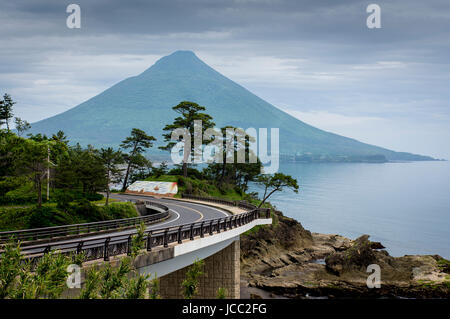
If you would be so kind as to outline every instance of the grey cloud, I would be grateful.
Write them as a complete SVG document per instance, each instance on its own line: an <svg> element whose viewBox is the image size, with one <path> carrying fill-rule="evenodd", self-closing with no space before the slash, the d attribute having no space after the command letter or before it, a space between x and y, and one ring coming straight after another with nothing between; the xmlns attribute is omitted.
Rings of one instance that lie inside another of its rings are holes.
<svg viewBox="0 0 450 319"><path fill-rule="evenodd" d="M285 0L190 0L151 1L87 0L62 1L58 0L20 0L12 1L0 0L0 36L3 44L0 53L0 92L16 93L25 106L17 112L34 119L42 118L64 110L127 76L140 73L158 57L179 49L193 50L214 62L212 66L274 104L304 111L324 110L347 115L374 116L401 119L405 117L442 123L433 119L445 119L450 116L448 83L450 83L450 2L446 0L421 1L377 0L382 9L382 30L370 30L365 27L367 1L355 0L340 1L328 0L289 1ZM82 29L72 31L66 27L66 5L75 2L82 8ZM262 75L246 63L257 57L277 58L290 69L270 71L270 65L261 64L260 68L269 70ZM109 69L103 65L93 66L90 61L102 55L113 64ZM402 63L404 67L380 68L379 62ZM235 69L247 71L245 75Z"/></svg>

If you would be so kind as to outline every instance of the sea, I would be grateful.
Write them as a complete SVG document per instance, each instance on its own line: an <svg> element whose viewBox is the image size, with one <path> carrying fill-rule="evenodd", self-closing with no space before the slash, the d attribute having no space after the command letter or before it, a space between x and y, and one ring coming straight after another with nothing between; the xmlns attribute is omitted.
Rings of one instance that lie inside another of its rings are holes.
<svg viewBox="0 0 450 319"><path fill-rule="evenodd" d="M437 254L450 260L450 162L442 161L431 161L429 162L396 162L379 164L361 163L281 163L279 171L292 176L297 179L300 188L297 194L290 190L274 193L269 201L286 215L296 219L307 229L313 232L339 234L354 239L364 234L371 235L370 240L381 242L392 256L398 256L418 254ZM253 183L250 190L261 193L262 189Z"/></svg>

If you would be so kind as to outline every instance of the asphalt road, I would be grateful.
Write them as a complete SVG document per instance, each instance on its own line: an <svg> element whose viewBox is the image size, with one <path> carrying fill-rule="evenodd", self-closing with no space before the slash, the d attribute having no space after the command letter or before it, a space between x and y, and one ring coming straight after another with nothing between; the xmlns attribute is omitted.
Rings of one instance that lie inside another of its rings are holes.
<svg viewBox="0 0 450 319"><path fill-rule="evenodd" d="M142 201L150 201L162 204L169 208L171 215L169 219L164 222L149 226L147 229L154 229L162 227L161 225L166 225L163 227L169 227L196 222L205 221L222 217L226 217L230 215L228 212L219 208L215 208L210 206L196 203L192 203L184 201L179 201L171 199L155 198L147 196L129 195L111 194L111 198L123 200Z"/></svg>
<svg viewBox="0 0 450 319"><path fill-rule="evenodd" d="M222 209L200 204L170 199L155 198L147 196L112 194L110 198L122 200L130 200L134 202L139 201L149 201L163 204L169 208L169 218L161 222L153 224L147 226L146 230L156 230L171 227L176 227L182 225L230 216L230 213ZM135 228L104 234L91 235L82 237L83 241L89 241L89 246L102 246L106 238L113 236L115 241L123 241L127 239L130 234L137 233ZM68 240L60 239L54 242L50 243L52 249L64 250L67 249L73 249L73 245L74 241L80 241L80 239L72 239ZM33 245L22 248L29 254L33 254L43 252L43 245Z"/></svg>

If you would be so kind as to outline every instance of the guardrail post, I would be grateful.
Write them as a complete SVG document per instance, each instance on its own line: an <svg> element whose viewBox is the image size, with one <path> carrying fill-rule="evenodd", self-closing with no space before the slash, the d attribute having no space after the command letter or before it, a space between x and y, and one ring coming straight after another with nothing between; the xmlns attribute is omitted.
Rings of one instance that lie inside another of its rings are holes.
<svg viewBox="0 0 450 319"><path fill-rule="evenodd" d="M83 241L82 241L78 243L77 248L77 255L81 253L83 244Z"/></svg>
<svg viewBox="0 0 450 319"><path fill-rule="evenodd" d="M220 233L220 220L222 219L218 219L217 226L217 233Z"/></svg>
<svg viewBox="0 0 450 319"><path fill-rule="evenodd" d="M209 231L209 235L213 235L213 220L212 222L211 220L210 224L209 228L210 226Z"/></svg>
<svg viewBox="0 0 450 319"><path fill-rule="evenodd" d="M127 255L129 256L131 255L132 245L132 237L133 236L129 235L127 241Z"/></svg>
<svg viewBox="0 0 450 319"><path fill-rule="evenodd" d="M46 246L46 248L44 250L44 254L49 253L51 249L51 245L50 245Z"/></svg>
<svg viewBox="0 0 450 319"><path fill-rule="evenodd" d="M181 225L178 229L178 237L177 235L178 239L178 244L181 244L182 242L182 227Z"/></svg>
<svg viewBox="0 0 450 319"><path fill-rule="evenodd" d="M109 261L109 247L110 237L109 237L107 238L106 239L104 245L104 261Z"/></svg>
<svg viewBox="0 0 450 319"><path fill-rule="evenodd" d="M167 228L164 232L164 240L163 238L164 244L164 248L167 248L168 246L168 230Z"/></svg>
<svg viewBox="0 0 450 319"><path fill-rule="evenodd" d="M152 245L151 241L152 237L152 233L151 230L148 234L147 239L147 251L151 251L152 249Z"/></svg>
<svg viewBox="0 0 450 319"><path fill-rule="evenodd" d="M227 218L225 218L224 221L224 231L227 231Z"/></svg>
<svg viewBox="0 0 450 319"><path fill-rule="evenodd" d="M190 240L194 240L194 234L193 230L194 226L192 223L190 226Z"/></svg>
<svg viewBox="0 0 450 319"><path fill-rule="evenodd" d="M200 228L200 237L203 238L204 236L204 222L202 221Z"/></svg>
<svg viewBox="0 0 450 319"><path fill-rule="evenodd" d="M269 207L266 212L266 218L270 218L271 216L271 211Z"/></svg>

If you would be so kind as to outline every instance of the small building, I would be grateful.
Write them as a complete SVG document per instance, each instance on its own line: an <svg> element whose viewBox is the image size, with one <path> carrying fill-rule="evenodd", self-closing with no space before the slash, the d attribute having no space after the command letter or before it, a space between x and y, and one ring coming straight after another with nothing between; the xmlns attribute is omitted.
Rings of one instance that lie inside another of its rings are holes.
<svg viewBox="0 0 450 319"><path fill-rule="evenodd" d="M127 188L126 193L144 195L153 195L160 196L173 197L178 191L177 182L171 182L149 181L136 181Z"/></svg>

